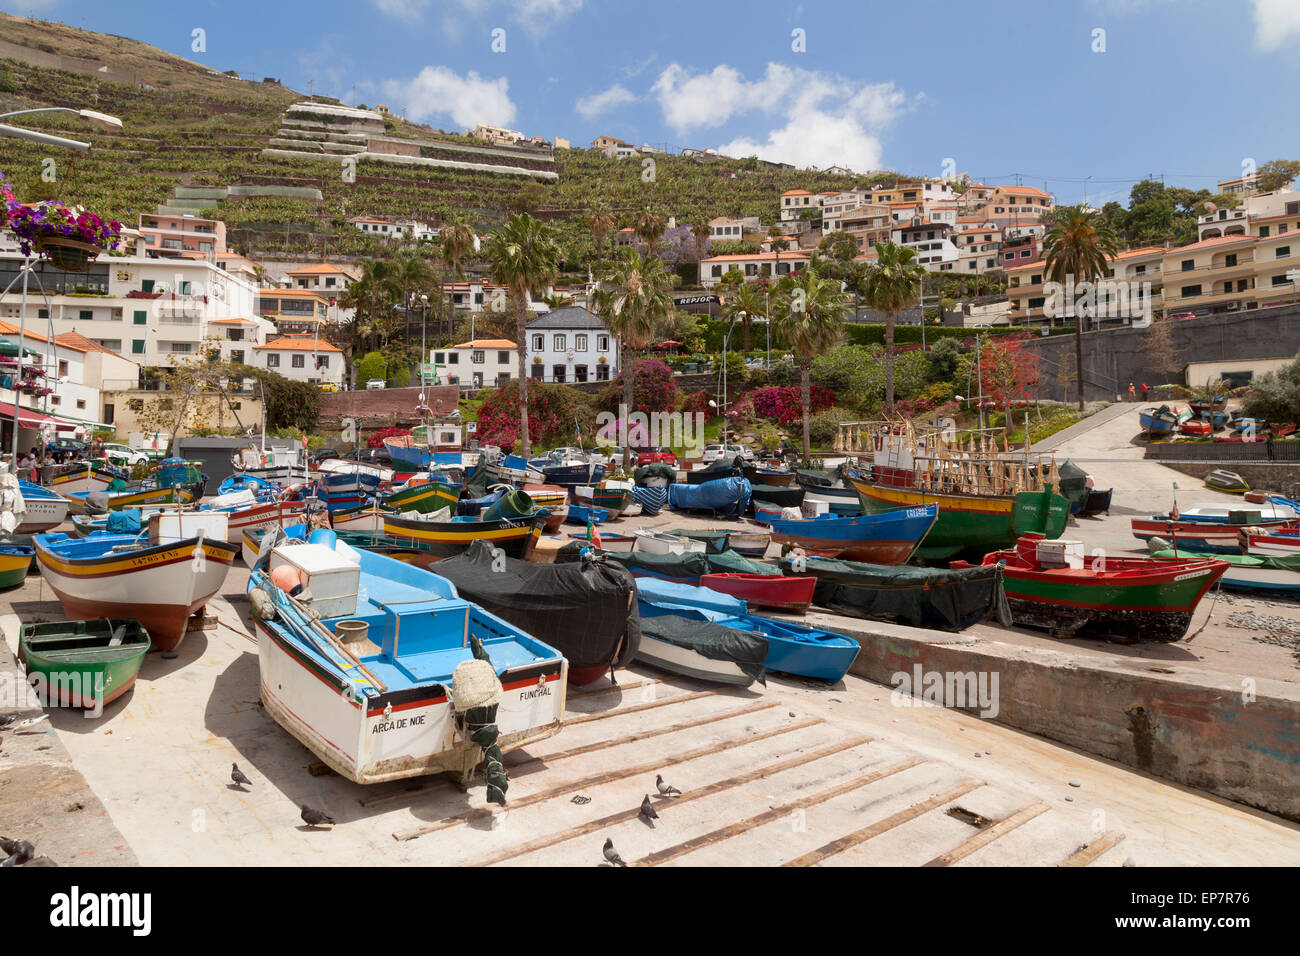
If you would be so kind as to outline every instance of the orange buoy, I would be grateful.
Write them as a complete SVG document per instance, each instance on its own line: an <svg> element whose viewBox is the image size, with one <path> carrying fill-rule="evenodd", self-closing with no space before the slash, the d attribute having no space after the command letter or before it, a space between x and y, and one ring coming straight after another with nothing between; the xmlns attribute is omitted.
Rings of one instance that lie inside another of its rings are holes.
<svg viewBox="0 0 1300 956"><path fill-rule="evenodd" d="M271 582L285 592L291 594L302 585L300 572L291 565L280 565L270 572Z"/></svg>

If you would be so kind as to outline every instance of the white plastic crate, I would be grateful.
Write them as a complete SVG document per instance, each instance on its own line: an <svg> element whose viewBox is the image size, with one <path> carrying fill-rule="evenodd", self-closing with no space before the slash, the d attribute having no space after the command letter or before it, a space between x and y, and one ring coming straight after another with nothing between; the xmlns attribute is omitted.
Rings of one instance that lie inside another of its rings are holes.
<svg viewBox="0 0 1300 956"><path fill-rule="evenodd" d="M344 555L325 545L308 544L275 548L272 552L269 567L271 571L282 565L294 566L301 573L303 586L311 591L312 598L311 607L323 618L350 616L356 613L358 602L360 567Z"/></svg>

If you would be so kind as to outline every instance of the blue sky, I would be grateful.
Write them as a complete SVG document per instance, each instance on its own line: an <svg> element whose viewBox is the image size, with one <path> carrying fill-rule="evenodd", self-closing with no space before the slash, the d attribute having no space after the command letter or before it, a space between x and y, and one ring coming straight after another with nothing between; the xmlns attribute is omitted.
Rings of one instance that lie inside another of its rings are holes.
<svg viewBox="0 0 1300 956"><path fill-rule="evenodd" d="M1131 183L1153 173L1170 184L1201 188L1240 174L1245 162L1300 157L1293 110L1300 83L1300 0L933 0L927 4L848 0L694 0L341 0L260 2L195 0L174 4L72 0L0 0L0 9L139 39L218 69L278 78L295 89L323 92L372 105L378 103L443 129L463 129L482 121L585 144L600 132L677 149L692 145L810 165L941 175L945 163L987 182L1021 182L1054 192L1062 202L1125 200ZM206 51L192 51L195 28L206 30Z"/></svg>

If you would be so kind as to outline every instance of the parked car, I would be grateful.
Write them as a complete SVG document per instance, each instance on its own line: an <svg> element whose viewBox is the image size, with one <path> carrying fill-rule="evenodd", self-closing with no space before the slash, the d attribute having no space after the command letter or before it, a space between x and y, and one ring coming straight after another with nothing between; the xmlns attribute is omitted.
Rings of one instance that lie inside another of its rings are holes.
<svg viewBox="0 0 1300 956"><path fill-rule="evenodd" d="M718 444L706 445L702 455L702 460L705 465L710 464L720 458L732 458L739 455L747 459L753 459L753 451L747 445L731 444L724 445Z"/></svg>
<svg viewBox="0 0 1300 956"><path fill-rule="evenodd" d="M392 457L383 447L374 449L369 448L361 449L359 455L354 459L366 464L386 468L392 468Z"/></svg>
<svg viewBox="0 0 1300 956"><path fill-rule="evenodd" d="M46 444L46 452L58 458L74 457L82 455L88 447L84 442L64 437L54 437Z"/></svg>
<svg viewBox="0 0 1300 956"><path fill-rule="evenodd" d="M323 383L318 386L323 392L338 392L341 390L339 385L326 382L328 383Z"/></svg>
<svg viewBox="0 0 1300 956"><path fill-rule="evenodd" d="M676 468L678 464L677 455L669 448L660 446L641 449L637 454L636 461L637 466L641 466L656 463L661 463Z"/></svg>
<svg viewBox="0 0 1300 956"><path fill-rule="evenodd" d="M366 390L378 390L386 388L386 381L381 379L371 379L366 382L365 387Z"/></svg>
<svg viewBox="0 0 1300 956"><path fill-rule="evenodd" d="M149 455L142 451L132 449L126 445L115 443L106 443L101 446L101 450L104 456L110 463L118 465L133 466L144 463L148 463L151 459Z"/></svg>
<svg viewBox="0 0 1300 956"><path fill-rule="evenodd" d="M318 449L310 455L309 461L312 465L316 465L325 460L333 458L340 458L341 456L337 449L332 447Z"/></svg>

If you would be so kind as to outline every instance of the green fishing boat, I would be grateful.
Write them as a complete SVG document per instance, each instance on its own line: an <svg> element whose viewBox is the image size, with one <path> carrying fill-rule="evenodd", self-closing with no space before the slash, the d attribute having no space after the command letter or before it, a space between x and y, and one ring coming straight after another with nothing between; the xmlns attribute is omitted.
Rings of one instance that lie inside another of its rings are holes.
<svg viewBox="0 0 1300 956"><path fill-rule="evenodd" d="M20 630L19 657L41 699L50 705L97 709L121 696L133 685L150 645L149 633L135 620L101 618L92 620L51 622L25 625Z"/></svg>
<svg viewBox="0 0 1300 956"><path fill-rule="evenodd" d="M0 588L8 588L21 585L32 567L35 555L34 548L28 546L8 545L0 544Z"/></svg>
<svg viewBox="0 0 1300 956"><path fill-rule="evenodd" d="M388 493L381 497L382 507L402 513L414 511L423 514L433 513L445 507L455 513L459 498L460 486L437 480L430 480L425 482Z"/></svg>

